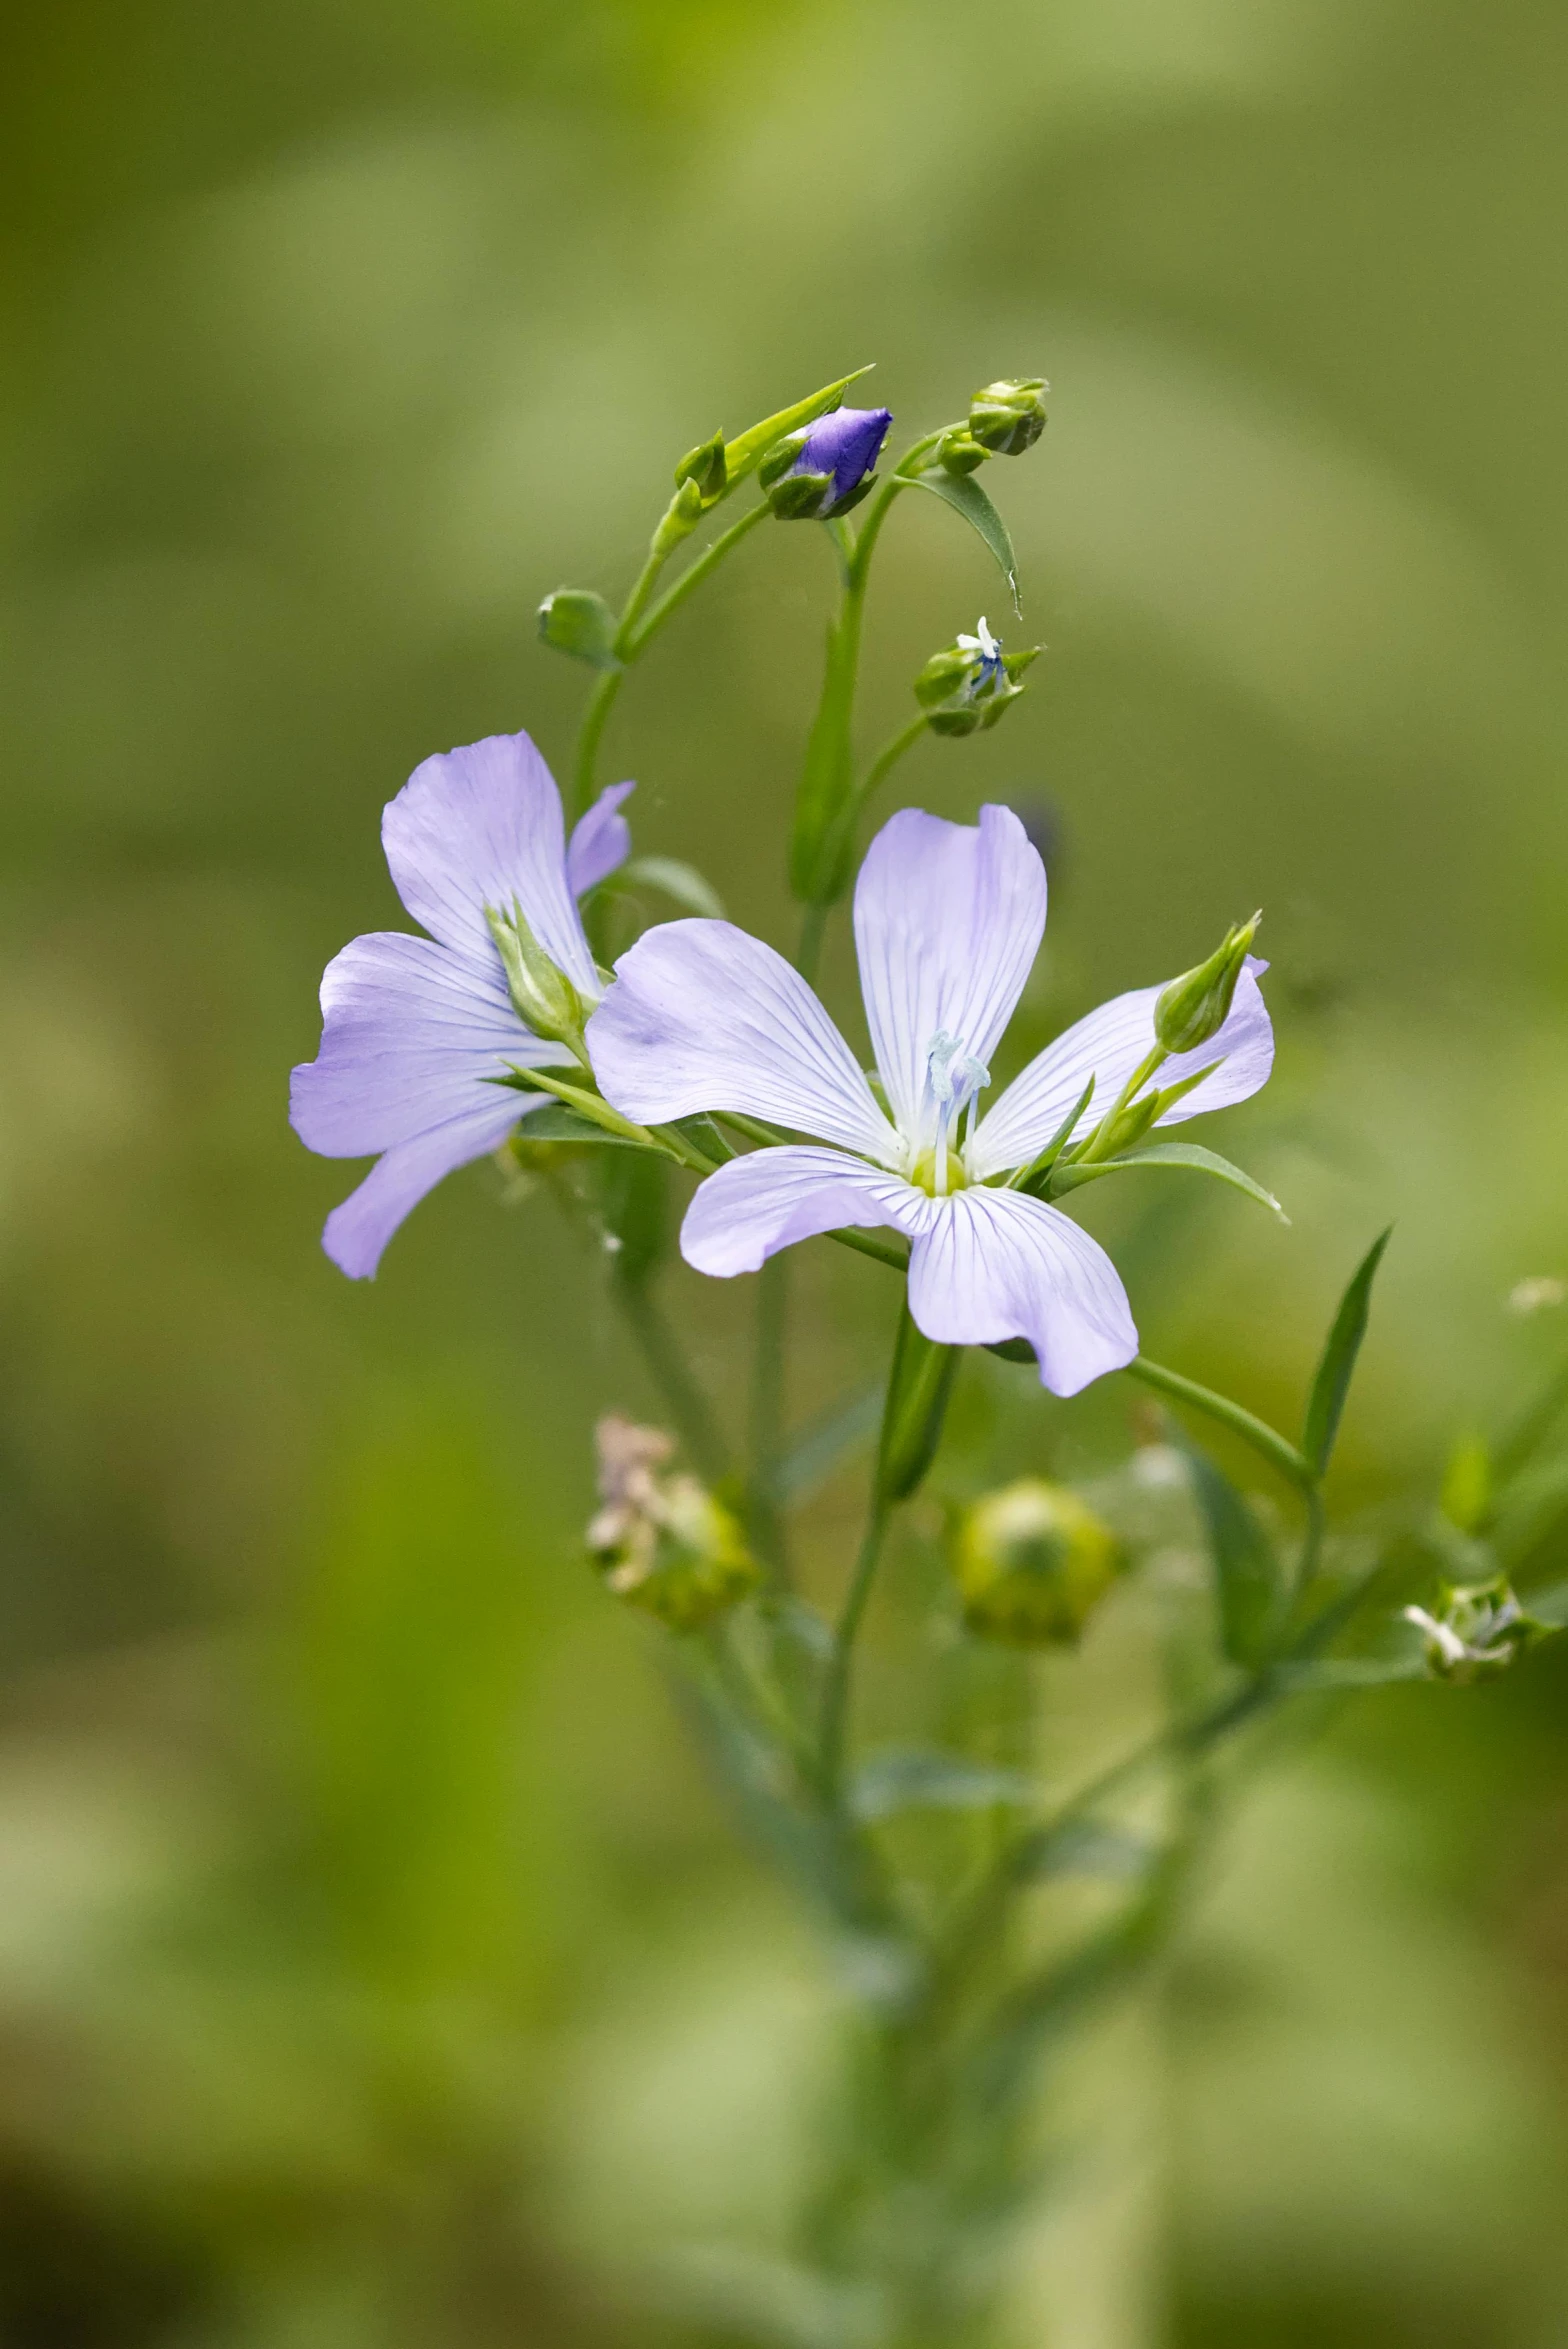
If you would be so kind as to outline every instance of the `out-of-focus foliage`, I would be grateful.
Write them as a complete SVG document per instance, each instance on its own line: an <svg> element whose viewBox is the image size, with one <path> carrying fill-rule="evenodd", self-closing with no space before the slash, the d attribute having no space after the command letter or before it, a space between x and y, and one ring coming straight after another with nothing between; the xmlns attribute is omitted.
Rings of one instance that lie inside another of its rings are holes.
<svg viewBox="0 0 1568 2349"><path fill-rule="evenodd" d="M1509 1311L1517 1283L1568 1272L1564 753L1566 33L1546 0L1016 0L965 19L933 6L256 0L62 0L13 10L0 37L0 671L5 812L0 985L0 2340L213 2349L692 2340L691 2296L724 2303L735 2241L779 2240L828 2058L834 1997L687 1763L654 1632L605 1602L578 1550L599 1407L651 1408L589 1252L567 1239L546 1195L474 1170L417 1211L373 1288L342 1282L315 1239L352 1172L306 1158L284 1125L284 1071L315 1048L314 974L349 934L400 919L374 845L378 808L427 751L523 723L563 759L584 674L536 642L534 607L565 578L620 596L682 451L874 356L867 397L926 428L997 376L1048 373L1052 422L1026 465L995 469L1042 658L1005 729L913 753L900 790L949 815L1008 796L1048 834L1054 918L1018 1049L1116 987L1168 978L1261 900L1281 1074L1227 1141L1290 1207L1289 1233L1225 1192L1089 1199L1155 1350L1283 1420L1344 1274L1385 1220L1397 1226L1335 1474L1340 1505L1369 1511L1511 1409L1568 1347L1562 1310ZM1056 2083L1068 2121L1017 2324L1067 2343L1546 2349L1568 2326L1568 1747L1565 1658L1549 1646L1488 1688L1397 1690L1293 1743L1240 1817L1174 1971ZM829 585L820 533L767 528L631 680L608 740L645 852L699 863L743 922L781 935L787 814ZM1011 1476L1094 1476L1126 1453L1126 1389L1054 1407L1004 1365L967 1363L935 1485L948 1506ZM871 611L868 722L892 731L923 658L1001 600L989 557L933 501L906 499ZM1041 1665L1044 1745L1065 1769L1117 1751L1147 1702L1149 1586L1191 1571L1178 1543L1110 1597L1076 1654ZM868 1377L892 1330L885 1275L802 1257L800 1412ZM677 1272L670 1287L722 1392L740 1389L746 1294ZM1543 1487L1513 1539L1536 1579L1566 1566L1559 1497ZM909 1656L894 1578L867 1691L873 1726ZM656 2318L646 2261L675 2239L692 2251ZM811 1525L841 1543L849 1493L830 1482Z"/></svg>

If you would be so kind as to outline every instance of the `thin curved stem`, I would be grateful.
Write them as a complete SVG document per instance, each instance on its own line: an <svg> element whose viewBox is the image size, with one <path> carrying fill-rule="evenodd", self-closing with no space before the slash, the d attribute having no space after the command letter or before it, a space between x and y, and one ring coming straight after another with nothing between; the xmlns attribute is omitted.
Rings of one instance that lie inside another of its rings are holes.
<svg viewBox="0 0 1568 2349"><path fill-rule="evenodd" d="M763 500L711 543L629 633L624 624L616 641L624 659L633 661L693 591L748 534L771 515L771 508Z"/></svg>
<svg viewBox="0 0 1568 2349"><path fill-rule="evenodd" d="M571 813L580 817L592 802L598 749L611 710L625 677L624 667L604 670L598 677L583 715L574 757Z"/></svg>
<svg viewBox="0 0 1568 2349"><path fill-rule="evenodd" d="M1125 1373L1173 1400L1199 1412L1229 1429L1299 1490L1311 1495L1317 1482L1305 1456L1267 1424L1230 1399L1140 1355L1124 1366Z"/></svg>
<svg viewBox="0 0 1568 2349"><path fill-rule="evenodd" d="M928 715L923 712L887 744L872 763L860 786L857 798L857 813L870 798L894 766L927 732L929 725Z"/></svg>

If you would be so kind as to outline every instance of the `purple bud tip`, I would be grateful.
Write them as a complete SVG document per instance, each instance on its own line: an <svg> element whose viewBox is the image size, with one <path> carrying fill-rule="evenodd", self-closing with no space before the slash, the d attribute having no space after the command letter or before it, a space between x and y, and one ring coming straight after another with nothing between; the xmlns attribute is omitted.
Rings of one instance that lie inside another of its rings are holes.
<svg viewBox="0 0 1568 2349"><path fill-rule="evenodd" d="M792 471L831 474L833 483L829 511L847 497L875 467L892 421L892 412L884 408L866 411L842 407L821 418L810 427Z"/></svg>

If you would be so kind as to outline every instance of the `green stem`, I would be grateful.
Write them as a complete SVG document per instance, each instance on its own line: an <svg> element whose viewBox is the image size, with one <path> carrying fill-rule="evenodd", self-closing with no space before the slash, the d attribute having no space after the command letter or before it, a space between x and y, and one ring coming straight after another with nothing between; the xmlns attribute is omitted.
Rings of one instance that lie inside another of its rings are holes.
<svg viewBox="0 0 1568 2349"><path fill-rule="evenodd" d="M776 1473L785 1411L785 1358L788 1311L788 1263L784 1253L774 1254L762 1266L758 1281L749 1434L748 1514L754 1549L779 1583L788 1586L789 1569L784 1516L776 1489Z"/></svg>
<svg viewBox="0 0 1568 2349"><path fill-rule="evenodd" d="M612 707L624 680L624 668L603 671L595 684L582 720L574 760L572 798L572 813L579 818L585 812L594 798L595 768L600 741Z"/></svg>
<svg viewBox="0 0 1568 2349"><path fill-rule="evenodd" d="M878 1486L874 1493L863 1538L837 1627L824 1685L819 1746L819 1774L823 1794L836 1809L841 1795L846 1730L854 1648L875 1576L892 1508Z"/></svg>
<svg viewBox="0 0 1568 2349"><path fill-rule="evenodd" d="M1236 1434L1299 1490L1312 1494L1317 1480L1306 1458L1273 1428L1231 1400L1140 1355L1124 1366L1126 1373L1170 1399L1199 1412Z"/></svg>
<svg viewBox="0 0 1568 2349"><path fill-rule="evenodd" d="M683 1446L700 1475L710 1484L720 1481L728 1471L728 1448L674 1331L645 1282L612 1279L616 1301L675 1426Z"/></svg>
<svg viewBox="0 0 1568 2349"><path fill-rule="evenodd" d="M617 638L617 647L626 661L636 660L653 636L659 632L686 599L736 545L772 513L765 500L743 514L737 522L713 541L644 617L640 624L629 631L624 620Z"/></svg>
<svg viewBox="0 0 1568 2349"><path fill-rule="evenodd" d="M795 957L796 967L809 986L815 984L825 932L828 910L826 905L812 903L803 908L801 933Z"/></svg>
<svg viewBox="0 0 1568 2349"><path fill-rule="evenodd" d="M925 734L929 725L928 716L923 712L891 740L873 762L860 786L856 803L856 813L866 804L894 766Z"/></svg>

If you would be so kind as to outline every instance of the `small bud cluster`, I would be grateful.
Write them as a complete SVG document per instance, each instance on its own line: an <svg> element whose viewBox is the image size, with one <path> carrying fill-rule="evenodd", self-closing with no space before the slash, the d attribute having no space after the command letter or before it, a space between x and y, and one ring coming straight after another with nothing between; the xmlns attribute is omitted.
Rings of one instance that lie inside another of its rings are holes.
<svg viewBox="0 0 1568 2349"><path fill-rule="evenodd" d="M937 459L947 471L958 476L973 472L990 457L1023 455L1040 437L1047 419L1042 396L1050 387L1044 378L1001 379L984 387L972 399L967 423L944 435Z"/></svg>
<svg viewBox="0 0 1568 2349"><path fill-rule="evenodd" d="M751 1594L762 1578L735 1518L690 1474L659 1475L674 1453L673 1439L660 1430L642 1427L618 1415L608 1415L596 1427L601 1507L587 1529L586 1544L609 1589L618 1597L657 1616L673 1630L697 1630Z"/></svg>
<svg viewBox="0 0 1568 2349"><path fill-rule="evenodd" d="M1024 689L1017 681L1038 656L1039 646L1006 655L982 616L976 635L960 634L952 645L931 656L915 680L914 690L932 733L960 738L994 726Z"/></svg>
<svg viewBox="0 0 1568 2349"><path fill-rule="evenodd" d="M1069 1488L1026 1477L987 1495L963 1513L953 1547L953 1567L971 1630L1014 1645L1072 1644L1114 1580L1118 1566L1117 1543L1109 1528Z"/></svg>
<svg viewBox="0 0 1568 2349"><path fill-rule="evenodd" d="M1443 1584L1432 1611L1413 1605L1403 1609L1404 1618L1422 1631L1428 1668L1432 1676L1462 1684L1497 1673L1509 1665L1517 1653L1553 1628L1531 1617L1517 1599L1506 1576L1500 1575L1483 1582L1465 1585Z"/></svg>

